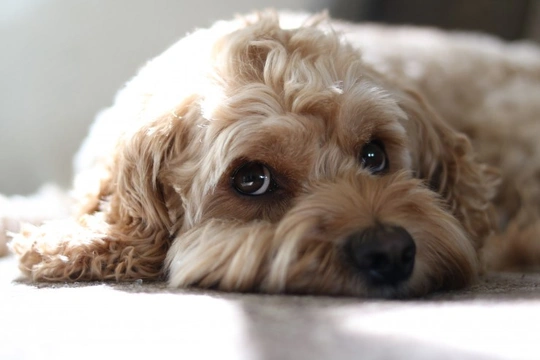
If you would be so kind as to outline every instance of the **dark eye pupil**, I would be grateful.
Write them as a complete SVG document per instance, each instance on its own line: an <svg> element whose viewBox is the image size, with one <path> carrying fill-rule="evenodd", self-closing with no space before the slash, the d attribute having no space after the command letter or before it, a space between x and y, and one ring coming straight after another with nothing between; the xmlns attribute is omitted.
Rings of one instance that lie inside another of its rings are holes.
<svg viewBox="0 0 540 360"><path fill-rule="evenodd" d="M258 190L264 184L265 178L262 166L256 164L254 165L246 166L240 171L236 174L235 179L235 184L241 189L246 192L250 192Z"/></svg>
<svg viewBox="0 0 540 360"><path fill-rule="evenodd" d="M268 191L271 179L269 170L264 165L255 162L251 162L244 165L235 172L232 178L232 182L235 189L244 194L253 195L260 195Z"/></svg>
<svg viewBox="0 0 540 360"><path fill-rule="evenodd" d="M388 164L386 154L382 146L374 142L366 144L362 150L361 158L362 166L368 169L373 173L379 173L387 169Z"/></svg>

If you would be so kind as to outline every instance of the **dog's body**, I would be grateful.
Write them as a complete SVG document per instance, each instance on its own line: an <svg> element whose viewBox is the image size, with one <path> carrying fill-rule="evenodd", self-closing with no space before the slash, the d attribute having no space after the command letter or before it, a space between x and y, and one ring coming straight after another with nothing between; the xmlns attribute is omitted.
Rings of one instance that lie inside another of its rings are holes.
<svg viewBox="0 0 540 360"><path fill-rule="evenodd" d="M492 38L419 29L328 22L320 17L286 19L294 24L280 27L276 15L268 13L222 23L188 36L146 66L119 94L113 107L100 114L79 155L75 191L78 203L74 219L53 221L40 227L24 230L12 243L21 260L21 269L35 280L152 279L167 276L171 286L199 286L235 291L290 292L378 296L412 296L443 288L456 288L470 283L481 270L480 257L491 269L539 265L540 147L536 140L540 119L540 50L532 45L505 44Z"/></svg>

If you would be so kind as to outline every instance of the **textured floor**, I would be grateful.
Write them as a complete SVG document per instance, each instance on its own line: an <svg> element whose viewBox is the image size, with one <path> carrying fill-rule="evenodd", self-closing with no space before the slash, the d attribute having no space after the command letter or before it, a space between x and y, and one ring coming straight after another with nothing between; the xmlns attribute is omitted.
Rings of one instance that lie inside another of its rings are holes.
<svg viewBox="0 0 540 360"><path fill-rule="evenodd" d="M1 258L0 266L0 359L156 359L160 358L201 359L540 359L538 340L540 332L540 274L507 274L491 275L473 287L463 291L434 294L428 298L411 301L369 301L351 298L251 295L169 289L162 283L89 283L34 285L18 279L14 258Z"/></svg>

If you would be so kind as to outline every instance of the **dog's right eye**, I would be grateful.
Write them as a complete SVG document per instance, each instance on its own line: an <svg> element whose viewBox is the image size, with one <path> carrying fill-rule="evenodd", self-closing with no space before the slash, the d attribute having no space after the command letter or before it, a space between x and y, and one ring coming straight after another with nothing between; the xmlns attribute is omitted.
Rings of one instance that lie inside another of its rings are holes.
<svg viewBox="0 0 540 360"><path fill-rule="evenodd" d="M382 143L376 140L366 144L363 148L361 152L361 162L363 167L367 169L373 174L379 174L383 173L388 169L389 165L388 159Z"/></svg>
<svg viewBox="0 0 540 360"><path fill-rule="evenodd" d="M233 187L241 194L255 196L265 194L274 190L275 188L275 183L273 182L270 170L264 165L258 162L249 162L239 167L233 174L231 178Z"/></svg>

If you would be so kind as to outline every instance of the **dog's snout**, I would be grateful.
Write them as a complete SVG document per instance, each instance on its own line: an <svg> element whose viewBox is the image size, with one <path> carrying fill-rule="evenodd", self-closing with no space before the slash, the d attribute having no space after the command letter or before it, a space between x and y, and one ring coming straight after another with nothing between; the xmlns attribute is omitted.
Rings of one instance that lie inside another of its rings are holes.
<svg viewBox="0 0 540 360"><path fill-rule="evenodd" d="M345 249L352 261L356 269L360 270L367 278L370 283L377 284L395 285L409 278L412 272L414 266L416 251L416 247L413 238L403 227L378 225L355 233L348 236L345 243Z"/></svg>

